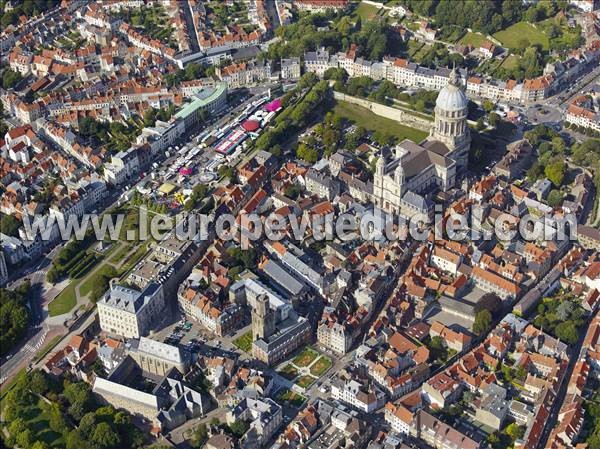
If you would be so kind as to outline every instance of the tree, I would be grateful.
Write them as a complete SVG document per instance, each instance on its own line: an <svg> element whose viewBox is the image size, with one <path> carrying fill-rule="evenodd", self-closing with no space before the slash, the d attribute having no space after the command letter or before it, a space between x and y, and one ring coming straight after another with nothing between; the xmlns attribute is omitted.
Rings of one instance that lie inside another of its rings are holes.
<svg viewBox="0 0 600 449"><path fill-rule="evenodd" d="M229 180L233 180L235 175L233 168L227 165L221 165L219 168L218 172L219 176L225 178Z"/></svg>
<svg viewBox="0 0 600 449"><path fill-rule="evenodd" d="M523 437L524 433L524 427L520 426L515 423L511 423L504 429L504 433L510 437L512 441L513 442Z"/></svg>
<svg viewBox="0 0 600 449"><path fill-rule="evenodd" d="M548 195L547 200L548 205L552 207L557 207L562 203L563 199L563 195L561 191L560 190L552 189Z"/></svg>
<svg viewBox="0 0 600 449"><path fill-rule="evenodd" d="M489 100L485 100L482 105L482 106L485 111L485 112L489 113L494 110L494 109L495 106L493 102Z"/></svg>
<svg viewBox="0 0 600 449"><path fill-rule="evenodd" d="M462 402L467 405L470 405L476 399L476 395L472 392L469 390L465 390L463 393L462 398Z"/></svg>
<svg viewBox="0 0 600 449"><path fill-rule="evenodd" d="M18 229L22 224L20 220L15 217L11 215L7 215L3 213L0 213L0 233L14 237L18 237Z"/></svg>
<svg viewBox="0 0 600 449"><path fill-rule="evenodd" d="M341 34L345 36L349 34L352 29L353 26L349 16L345 16L341 18L341 19L337 24L336 28Z"/></svg>
<svg viewBox="0 0 600 449"><path fill-rule="evenodd" d="M77 400L71 404L67 410L69 414L73 419L77 420L82 419L89 409L89 403L85 400Z"/></svg>
<svg viewBox="0 0 600 449"><path fill-rule="evenodd" d="M202 423L197 426L194 432L192 439L192 444L194 448L198 448L202 447L208 438L208 433L206 424Z"/></svg>
<svg viewBox="0 0 600 449"><path fill-rule="evenodd" d="M564 153L566 148L566 146L565 142L563 138L559 136L555 136L557 137L552 138L552 146L554 150L558 153Z"/></svg>
<svg viewBox="0 0 600 449"><path fill-rule="evenodd" d="M48 383L45 376L41 371L36 369L30 373L29 377L30 387L31 391L37 394L42 395L48 390Z"/></svg>
<svg viewBox="0 0 600 449"><path fill-rule="evenodd" d="M543 177L544 175L544 166L540 164L536 161L530 168L527 172L527 176L530 180L534 181Z"/></svg>
<svg viewBox="0 0 600 449"><path fill-rule="evenodd" d="M318 154L317 150L302 143L298 145L296 152L297 157L307 162L313 163L318 160Z"/></svg>
<svg viewBox="0 0 600 449"><path fill-rule="evenodd" d="M23 292L12 291L7 289L0 289L0 354L4 354L12 349L17 342L22 338L27 328L29 320L29 310L25 305L27 297Z"/></svg>
<svg viewBox="0 0 600 449"><path fill-rule="evenodd" d="M90 387L86 383L82 382L75 382L73 383L69 383L65 385L63 393L68 402L71 404L77 401L86 401L91 398L90 391Z"/></svg>
<svg viewBox="0 0 600 449"><path fill-rule="evenodd" d="M23 431L27 429L27 424L23 418L19 417L17 417L11 422L8 428L8 432L12 435L16 435Z"/></svg>
<svg viewBox="0 0 600 449"><path fill-rule="evenodd" d="M98 444L100 448L107 449L112 448L116 448L120 442L120 438L118 434L113 430L109 424L105 422L100 422L97 426L93 432L92 437L92 441Z"/></svg>
<svg viewBox="0 0 600 449"><path fill-rule="evenodd" d="M476 123L476 129L479 131L481 131L485 129L486 127L483 117L479 117Z"/></svg>
<svg viewBox="0 0 600 449"><path fill-rule="evenodd" d="M496 128L498 124L500 121L500 117L497 113L491 112L489 115L488 120L489 124L493 127Z"/></svg>
<svg viewBox="0 0 600 449"><path fill-rule="evenodd" d="M285 195L291 199L295 199L299 196L300 192L300 187L296 184L294 184L285 189Z"/></svg>
<svg viewBox="0 0 600 449"><path fill-rule="evenodd" d="M13 71L7 68L2 74L2 87L5 89L9 89L13 87L21 81L22 77L20 73Z"/></svg>
<svg viewBox="0 0 600 449"><path fill-rule="evenodd" d="M50 449L50 447L46 442L40 441L36 441L31 447L31 449Z"/></svg>
<svg viewBox="0 0 600 449"><path fill-rule="evenodd" d="M367 133L366 129L362 126L358 126L354 131L345 135L345 148L353 150L360 144L360 141L366 137Z"/></svg>
<svg viewBox="0 0 600 449"><path fill-rule="evenodd" d="M493 433L488 435L487 440L488 443L493 447L494 447L500 443L500 438L497 434L496 432Z"/></svg>
<svg viewBox="0 0 600 449"><path fill-rule="evenodd" d="M340 133L334 128L330 126L325 128L323 135L323 144L328 148L333 151L337 146L337 144L340 138Z"/></svg>
<svg viewBox="0 0 600 449"><path fill-rule="evenodd" d="M475 319L473 327L473 332L480 335L486 332L491 328L492 318L491 312L485 309L480 311L475 315Z"/></svg>
<svg viewBox="0 0 600 449"><path fill-rule="evenodd" d="M245 434L249 427L249 426L245 421L241 420L236 420L231 425L230 423L229 428L233 434L237 437L241 437Z"/></svg>
<svg viewBox="0 0 600 449"><path fill-rule="evenodd" d="M62 433L67 427L67 423L64 417L57 404L52 404L49 413L49 426L51 430L58 433Z"/></svg>
<svg viewBox="0 0 600 449"><path fill-rule="evenodd" d="M445 346L442 338L438 336L435 336L430 339L430 342L428 346L430 350L431 360L445 360L447 357L447 350Z"/></svg>
<svg viewBox="0 0 600 449"><path fill-rule="evenodd" d="M47 271L46 275L46 279L49 283L54 284L59 280L61 276L57 269L53 266Z"/></svg>
<svg viewBox="0 0 600 449"><path fill-rule="evenodd" d="M578 335L577 328L572 321L565 321L567 322L562 322L557 325L555 329L555 333L558 338L562 341L570 345L577 343L578 339Z"/></svg>
<svg viewBox="0 0 600 449"><path fill-rule="evenodd" d="M552 163L546 166L544 171L546 176L556 187L560 187L563 183L566 169L566 164L561 160Z"/></svg>
<svg viewBox="0 0 600 449"><path fill-rule="evenodd" d="M21 448L26 449L30 448L30 447L33 443L35 441L33 435L32 431L29 429L25 429L16 435L15 439L17 443Z"/></svg>

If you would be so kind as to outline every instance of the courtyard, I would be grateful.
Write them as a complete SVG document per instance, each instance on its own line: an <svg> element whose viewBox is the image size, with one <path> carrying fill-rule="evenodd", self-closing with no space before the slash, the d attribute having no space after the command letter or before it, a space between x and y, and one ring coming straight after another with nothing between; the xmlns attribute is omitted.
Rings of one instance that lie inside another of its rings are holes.
<svg viewBox="0 0 600 449"><path fill-rule="evenodd" d="M311 347L306 347L289 362L279 369L278 372L281 376L294 383L301 388L306 389L312 385L323 375L330 369L333 364L331 359L327 356L321 354Z"/></svg>

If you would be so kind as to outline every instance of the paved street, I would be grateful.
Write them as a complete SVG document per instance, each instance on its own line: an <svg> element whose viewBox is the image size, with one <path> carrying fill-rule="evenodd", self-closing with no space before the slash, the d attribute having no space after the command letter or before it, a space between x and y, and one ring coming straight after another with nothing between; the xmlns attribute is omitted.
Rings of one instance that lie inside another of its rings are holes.
<svg viewBox="0 0 600 449"><path fill-rule="evenodd" d="M580 360L583 342L586 334L585 332L581 332L577 343L573 346L569 347L568 354L569 363L564 375L563 379L551 408L550 413L543 431L538 447L544 448L551 432L555 427L560 409L565 399L570 378L576 363Z"/></svg>

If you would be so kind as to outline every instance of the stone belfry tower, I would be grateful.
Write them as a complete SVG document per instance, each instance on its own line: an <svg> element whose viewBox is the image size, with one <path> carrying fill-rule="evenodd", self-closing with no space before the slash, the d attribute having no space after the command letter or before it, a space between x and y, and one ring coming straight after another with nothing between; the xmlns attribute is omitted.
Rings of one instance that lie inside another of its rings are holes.
<svg viewBox="0 0 600 449"><path fill-rule="evenodd" d="M275 332L275 312L270 308L269 299L266 294L256 296L255 306L252 310L252 331L254 340L262 339L266 339Z"/></svg>

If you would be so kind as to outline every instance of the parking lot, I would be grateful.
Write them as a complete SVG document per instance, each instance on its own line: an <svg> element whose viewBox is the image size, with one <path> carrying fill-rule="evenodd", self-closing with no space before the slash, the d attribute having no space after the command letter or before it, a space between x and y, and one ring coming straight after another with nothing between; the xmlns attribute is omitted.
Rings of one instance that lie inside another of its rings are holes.
<svg viewBox="0 0 600 449"><path fill-rule="evenodd" d="M235 332L235 334L222 337L217 336L195 321L187 320L180 311L176 311L173 318L169 320L169 324L162 327L161 330L150 335L153 340L159 341L170 345L177 346L194 353L201 352L207 354L211 353L217 354L222 351L225 352L232 352L239 351L232 342L249 330L249 326L245 326Z"/></svg>

